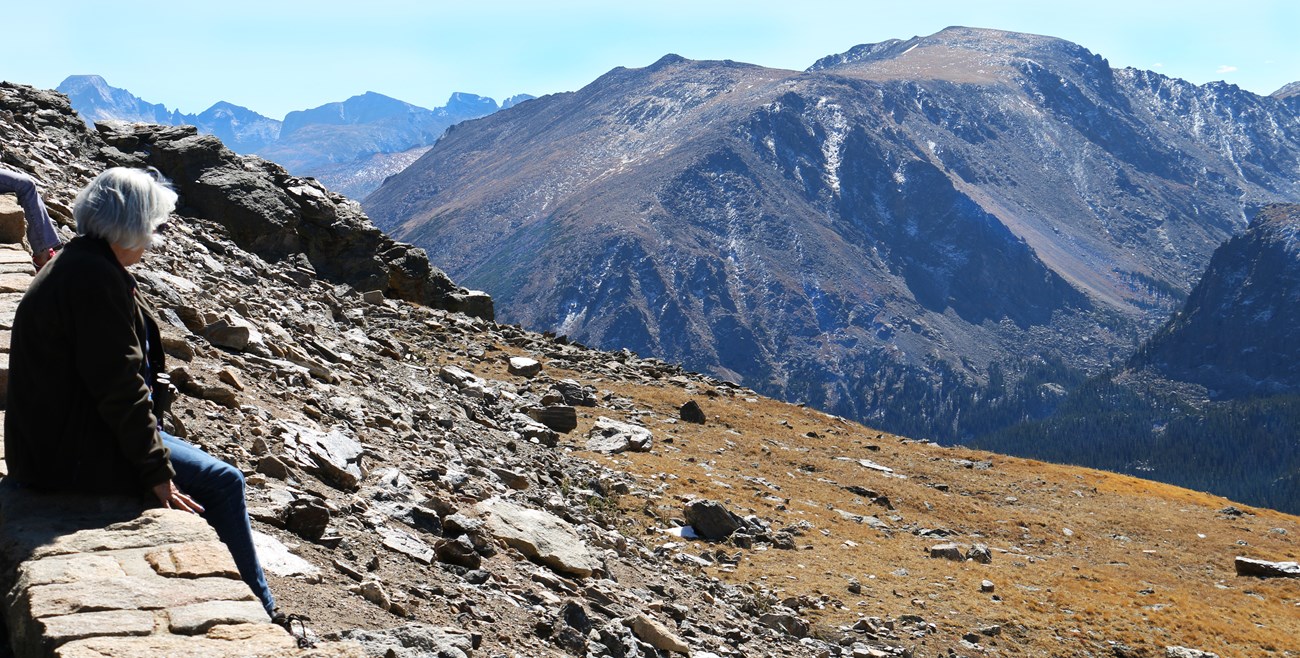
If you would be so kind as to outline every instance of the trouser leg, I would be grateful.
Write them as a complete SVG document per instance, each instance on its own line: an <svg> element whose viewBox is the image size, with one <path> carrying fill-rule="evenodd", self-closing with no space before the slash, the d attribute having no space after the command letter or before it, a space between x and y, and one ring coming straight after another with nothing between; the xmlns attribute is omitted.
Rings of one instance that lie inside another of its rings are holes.
<svg viewBox="0 0 1300 658"><path fill-rule="evenodd" d="M246 506L243 475L238 469L167 433L162 433L163 440L171 453L171 462L176 472L174 482L179 489L190 496L206 510L202 515L230 550L242 578L259 598L269 614L275 610L275 603L257 556Z"/></svg>
<svg viewBox="0 0 1300 658"><path fill-rule="evenodd" d="M52 222L34 181L27 175L0 168L0 192L12 192L16 194L20 205L23 209L27 224L27 237L33 252L41 252L58 245L60 241L56 233Z"/></svg>

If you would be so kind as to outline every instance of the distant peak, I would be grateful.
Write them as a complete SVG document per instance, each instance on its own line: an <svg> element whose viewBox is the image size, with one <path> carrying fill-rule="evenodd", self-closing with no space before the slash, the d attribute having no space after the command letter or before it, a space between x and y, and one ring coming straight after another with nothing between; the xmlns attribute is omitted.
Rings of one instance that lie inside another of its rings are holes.
<svg viewBox="0 0 1300 658"><path fill-rule="evenodd" d="M683 63L688 61L687 59L679 55L670 53L662 57L651 65L649 68L653 69L657 69L669 66Z"/></svg>
<svg viewBox="0 0 1300 658"><path fill-rule="evenodd" d="M1285 85L1270 95L1274 98L1283 99L1300 96L1300 81L1296 81Z"/></svg>
<svg viewBox="0 0 1300 658"><path fill-rule="evenodd" d="M89 87L99 89L107 89L111 87L102 76L93 74L85 75L71 75L67 77L58 85L57 90L66 92L66 90L72 89Z"/></svg>

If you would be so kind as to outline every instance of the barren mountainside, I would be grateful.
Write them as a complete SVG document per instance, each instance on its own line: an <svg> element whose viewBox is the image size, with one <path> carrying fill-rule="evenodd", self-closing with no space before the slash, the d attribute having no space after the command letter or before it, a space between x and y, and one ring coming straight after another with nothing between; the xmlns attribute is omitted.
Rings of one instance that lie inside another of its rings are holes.
<svg viewBox="0 0 1300 658"><path fill-rule="evenodd" d="M1292 105L1221 83L1199 86L1146 71L1112 69L1102 57L1058 38L952 27L933 36L863 46L822 60L803 73L731 62L694 62L670 55L643 69L615 69L577 92L554 95L456 127L420 159L366 199L363 206L381 227L424 248L464 284L491 292L505 321L686 364L771 394L909 433L958 440L1051 408L1061 390L1124 359L1180 305L1220 242L1241 231L1263 203L1300 200L1300 121ZM1036 371L1044 384L1012 402L998 399L993 383L1013 383Z"/></svg>

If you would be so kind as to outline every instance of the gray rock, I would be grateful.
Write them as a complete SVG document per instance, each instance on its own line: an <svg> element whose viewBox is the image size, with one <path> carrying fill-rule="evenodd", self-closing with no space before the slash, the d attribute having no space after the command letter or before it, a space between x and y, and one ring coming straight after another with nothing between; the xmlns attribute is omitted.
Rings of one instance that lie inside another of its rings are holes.
<svg viewBox="0 0 1300 658"><path fill-rule="evenodd" d="M689 400L680 407L679 412L680 417L683 421L701 424L705 423L707 419L705 414L699 405L695 400Z"/></svg>
<svg viewBox="0 0 1300 658"><path fill-rule="evenodd" d="M792 611L779 608L777 610L760 615L758 620L763 626L784 632L795 637L807 637L810 630L808 622L800 618Z"/></svg>
<svg viewBox="0 0 1300 658"><path fill-rule="evenodd" d="M599 417L587 436L587 449L596 452L614 454L626 451L645 452L651 449L653 438L651 431L643 427L606 418Z"/></svg>
<svg viewBox="0 0 1300 658"><path fill-rule="evenodd" d="M513 375L531 378L539 374L542 370L542 364L533 359L525 357L510 357L508 364L508 372Z"/></svg>
<svg viewBox="0 0 1300 658"><path fill-rule="evenodd" d="M338 429L322 432L290 423L281 423L285 433L285 456L302 468L319 475L328 482L346 490L354 490L358 488L362 477L361 460L363 449L360 443Z"/></svg>
<svg viewBox="0 0 1300 658"><path fill-rule="evenodd" d="M469 537L464 535L451 539L443 539L435 543L434 549L436 557L439 562L456 565L470 569L476 569L481 566L482 558L475 549Z"/></svg>
<svg viewBox="0 0 1300 658"><path fill-rule="evenodd" d="M600 560L585 544L571 525L549 512L522 507L500 498L493 498L477 504L474 511L484 519L484 530L511 547L559 572L580 577L585 577L602 568Z"/></svg>
<svg viewBox="0 0 1300 658"><path fill-rule="evenodd" d="M720 540L725 539L738 529L742 528L745 524L743 519L725 508L722 504L711 500L700 499L688 503L684 511L685 520L695 531L698 536L711 540Z"/></svg>
<svg viewBox="0 0 1300 658"><path fill-rule="evenodd" d="M383 546L392 550L406 555L424 564L431 564L435 555L435 550L414 536L402 530L388 527L379 527L378 532L382 539Z"/></svg>
<svg viewBox="0 0 1300 658"><path fill-rule="evenodd" d="M1271 562L1238 556L1234 562L1237 575L1265 578L1300 578L1300 563L1294 562Z"/></svg>
<svg viewBox="0 0 1300 658"><path fill-rule="evenodd" d="M992 553L988 546L981 544L975 544L966 552L966 558L982 564L990 564L992 561Z"/></svg>
<svg viewBox="0 0 1300 658"><path fill-rule="evenodd" d="M1166 646L1165 653L1166 658L1219 658L1217 654L1209 652L1177 646Z"/></svg>
<svg viewBox="0 0 1300 658"><path fill-rule="evenodd" d="M354 641L362 645L369 656L387 656L391 658L469 658L473 648L473 640L468 632L453 628L437 627L420 624L411 624L394 628L376 631L368 630L346 630L339 634L343 639Z"/></svg>
<svg viewBox="0 0 1300 658"><path fill-rule="evenodd" d="M597 406L594 388L583 385L572 379L564 379L553 384L552 388L560 397L565 405L572 406L578 406L593 407Z"/></svg>
<svg viewBox="0 0 1300 658"><path fill-rule="evenodd" d="M932 546L928 549L930 558L941 558L960 562L965 560L965 556L962 551L962 545L954 543L945 543Z"/></svg>
<svg viewBox="0 0 1300 658"><path fill-rule="evenodd" d="M564 405L552 405L547 407L537 408L530 408L527 412L528 416L552 430L557 432L568 433L577 427L577 415L575 407Z"/></svg>

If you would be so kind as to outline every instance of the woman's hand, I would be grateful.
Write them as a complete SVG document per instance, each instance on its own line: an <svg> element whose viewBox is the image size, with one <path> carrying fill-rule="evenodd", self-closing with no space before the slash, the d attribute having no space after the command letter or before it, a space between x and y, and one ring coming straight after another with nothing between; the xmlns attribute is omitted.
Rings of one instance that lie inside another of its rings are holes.
<svg viewBox="0 0 1300 658"><path fill-rule="evenodd" d="M177 509L198 514L203 512L204 508L187 495L180 491L170 479L154 486L152 490L164 507L171 509Z"/></svg>

